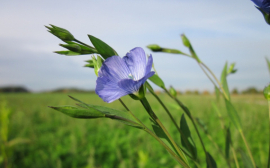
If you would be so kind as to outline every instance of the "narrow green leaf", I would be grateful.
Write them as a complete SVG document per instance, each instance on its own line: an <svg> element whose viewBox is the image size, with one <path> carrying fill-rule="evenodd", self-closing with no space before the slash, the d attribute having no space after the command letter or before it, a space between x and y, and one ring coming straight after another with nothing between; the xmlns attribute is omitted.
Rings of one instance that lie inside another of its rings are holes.
<svg viewBox="0 0 270 168"><path fill-rule="evenodd" d="M270 74L270 62L268 58L266 57L265 57L267 64L269 72Z"/></svg>
<svg viewBox="0 0 270 168"><path fill-rule="evenodd" d="M177 154L179 153L177 151L171 142L168 137L159 125L158 125L151 119L150 119L152 122L152 126L153 130L158 137L170 148L175 151L176 155Z"/></svg>
<svg viewBox="0 0 270 168"><path fill-rule="evenodd" d="M77 56L82 54L76 52L70 51L55 51L54 53L61 54L59 55L73 56Z"/></svg>
<svg viewBox="0 0 270 168"><path fill-rule="evenodd" d="M230 94L227 82L227 62L226 62L221 75L221 81L223 88L225 92L225 94L227 94L229 101L230 99Z"/></svg>
<svg viewBox="0 0 270 168"><path fill-rule="evenodd" d="M72 99L78 102L79 102L78 106L89 109L94 109L104 114L106 118L109 118L117 120L122 122L130 126L132 126L138 128L142 128L142 126L132 117L130 113L126 111L122 111L102 106L93 105L85 103L82 101L78 99L71 96L68 96Z"/></svg>
<svg viewBox="0 0 270 168"><path fill-rule="evenodd" d="M238 130L242 130L241 123L239 116L236 110L232 104L231 102L226 99L225 100L226 108L229 116L231 120L234 125Z"/></svg>
<svg viewBox="0 0 270 168"><path fill-rule="evenodd" d="M250 159L245 152L241 149L239 151L241 155L243 163L243 167L246 168L254 168L252 163Z"/></svg>
<svg viewBox="0 0 270 168"><path fill-rule="evenodd" d="M185 149L187 153L191 154L191 155L195 161L197 158L197 151L196 146L191 136L191 134L185 118L184 114L182 114L180 122L181 138L181 143L184 148Z"/></svg>
<svg viewBox="0 0 270 168"><path fill-rule="evenodd" d="M229 159L230 149L231 137L230 128L228 127L226 128L226 132L225 147L225 156L227 160Z"/></svg>
<svg viewBox="0 0 270 168"><path fill-rule="evenodd" d="M49 107L61 112L71 117L76 118L82 118L86 119L99 118L105 117L105 114L102 113L97 110L93 109L80 109L76 107L70 106L60 106L56 107L50 106Z"/></svg>
<svg viewBox="0 0 270 168"><path fill-rule="evenodd" d="M111 47L107 44L101 40L91 35L88 35L89 38L92 43L101 56L105 59L106 59L112 56L116 56L118 55L116 51Z"/></svg>
<svg viewBox="0 0 270 168"><path fill-rule="evenodd" d="M208 159L206 159L207 164L207 168L217 168L217 165L214 159L210 154L210 153L207 152L207 155Z"/></svg>
<svg viewBox="0 0 270 168"><path fill-rule="evenodd" d="M158 86L164 89L165 89L165 85L163 81L158 75L154 74L152 77L148 78L148 79Z"/></svg>

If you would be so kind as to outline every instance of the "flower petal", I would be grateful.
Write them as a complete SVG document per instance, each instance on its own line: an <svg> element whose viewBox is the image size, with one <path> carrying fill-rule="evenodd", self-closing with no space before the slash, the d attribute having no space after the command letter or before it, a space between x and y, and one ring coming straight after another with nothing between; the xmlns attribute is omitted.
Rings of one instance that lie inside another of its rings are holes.
<svg viewBox="0 0 270 168"><path fill-rule="evenodd" d="M95 90L96 94L106 102L109 103L114 102L112 101L116 100L125 95L127 95L126 91L120 88L116 82L111 80L105 76L101 76L103 77L98 77L97 81L96 82L96 88Z"/></svg>
<svg viewBox="0 0 270 168"><path fill-rule="evenodd" d="M125 79L129 77L129 74L131 74L131 72L127 66L125 62L121 57L117 56L113 56L108 58L104 61L104 62L100 70L99 71L99 76L106 76L109 80L113 81L117 82L116 83L122 79Z"/></svg>
<svg viewBox="0 0 270 168"><path fill-rule="evenodd" d="M144 84L146 80L150 77L154 75L155 72L152 71L150 72L145 76L141 79L137 81L135 81L131 79L124 79L118 82L118 86L127 92L127 94L130 94L135 92L138 91L142 84Z"/></svg>
<svg viewBox="0 0 270 168"><path fill-rule="evenodd" d="M145 75L149 73L150 72L152 67L153 61L152 55L150 54L149 58L148 56L148 60L145 70Z"/></svg>
<svg viewBox="0 0 270 168"><path fill-rule="evenodd" d="M145 73L146 61L146 57L145 53L143 49L139 47L137 47L133 49L128 53L127 53L125 57L123 57L123 59L126 63L126 64L129 68L134 78L134 80L139 80L144 77Z"/></svg>

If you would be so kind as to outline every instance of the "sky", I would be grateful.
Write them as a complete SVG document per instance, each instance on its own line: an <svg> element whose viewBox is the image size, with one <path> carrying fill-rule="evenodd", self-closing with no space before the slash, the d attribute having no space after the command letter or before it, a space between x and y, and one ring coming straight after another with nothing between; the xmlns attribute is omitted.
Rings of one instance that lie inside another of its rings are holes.
<svg viewBox="0 0 270 168"><path fill-rule="evenodd" d="M208 90L213 91L213 86L194 60L181 55L158 53L153 53L145 47L150 44L158 44L163 47L174 48L188 53L188 49L183 46L180 35L184 33L190 40L198 56L215 74L219 78L225 62L236 63L237 73L228 77L229 87L232 91L235 87L240 91L252 86L262 90L269 82L269 74L265 58L270 58L270 27L265 22L261 14L250 0L228 0L224 1L208 0L132 0L128 1L120 0L80 0L76 1L66 0L55 1L51 0L42 1L26 0L22 1L15 0L11 1L1 1L0 20L0 87L7 86L23 86L36 92L65 87L75 87L89 90L95 88L97 77L92 69L83 67L86 60L90 59L92 55L76 56L65 56L52 53L63 49L59 45L62 41L50 34L44 26L51 24L67 29L79 40L91 45L87 35L90 34L102 40L114 48L120 56L124 56L130 50L136 47L142 47L147 54L152 54L157 72L167 86L171 85L180 90Z"/></svg>

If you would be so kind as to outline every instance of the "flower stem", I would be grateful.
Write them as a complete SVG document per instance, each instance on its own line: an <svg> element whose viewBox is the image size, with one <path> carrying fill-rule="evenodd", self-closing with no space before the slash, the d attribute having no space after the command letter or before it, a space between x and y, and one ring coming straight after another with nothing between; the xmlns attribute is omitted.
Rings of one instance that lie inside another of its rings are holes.
<svg viewBox="0 0 270 168"><path fill-rule="evenodd" d="M244 142L248 152L249 156L250 156L251 160L252 163L254 168L256 168L256 165L253 157L249 147L248 145L245 137L242 130L239 130L239 132Z"/></svg>
<svg viewBox="0 0 270 168"><path fill-rule="evenodd" d="M200 63L198 63L204 66L213 77L219 86L222 91L223 94L226 99L229 100L229 98L224 89L222 85L219 81L215 75L210 69L211 68L207 68L209 67L207 66L202 62Z"/></svg>
<svg viewBox="0 0 270 168"><path fill-rule="evenodd" d="M185 136L183 132L182 132L180 128L177 124L172 115L168 109L165 105L161 100L153 91L149 90L151 94L155 97L162 106L172 121L175 126L182 137L184 137ZM191 147L186 138L183 138L184 142L188 147L191 151ZM187 156L194 161L195 164L196 162L196 160L189 155ZM187 155L186 152L185 154Z"/></svg>
<svg viewBox="0 0 270 168"><path fill-rule="evenodd" d="M269 152L268 157L268 161L267 168L269 168L270 166L270 101L268 100L269 116L269 150L268 154Z"/></svg>
<svg viewBox="0 0 270 168"><path fill-rule="evenodd" d="M150 116L160 127L164 132L172 144L174 148L175 148L177 152L181 157L184 161L185 163L189 163L188 162L186 158L181 149L180 150L178 146L175 142L167 130L156 115L153 111L149 103L146 98L143 98L140 100L142 104L147 111Z"/></svg>
<svg viewBox="0 0 270 168"><path fill-rule="evenodd" d="M189 166L176 154L159 138L148 128L131 112L121 99L119 99L120 102L124 107L133 117L135 119L142 125L144 131L145 131L151 135L153 137L168 151L180 164L186 168L190 168L190 166Z"/></svg>
<svg viewBox="0 0 270 168"><path fill-rule="evenodd" d="M221 88L223 94L226 100L227 99L229 101L230 101L228 96L224 90L223 86L222 85L214 74L210 69L211 68L209 68L202 62L198 64L202 64L210 73L213 77L220 87L220 90ZM243 140L247 149L252 162L253 166L256 168L255 162L250 149L248 145L245 137L243 133L243 131L238 129L239 133L240 133Z"/></svg>
<svg viewBox="0 0 270 168"><path fill-rule="evenodd" d="M194 118L186 106L184 106L184 104L175 97L172 96L166 88L163 88L168 95L177 102L177 104L181 107L191 120L194 127L198 136L204 151L206 156L207 161L210 163L211 163L210 160L210 158L209 158L204 144L202 140L201 136L195 123Z"/></svg>

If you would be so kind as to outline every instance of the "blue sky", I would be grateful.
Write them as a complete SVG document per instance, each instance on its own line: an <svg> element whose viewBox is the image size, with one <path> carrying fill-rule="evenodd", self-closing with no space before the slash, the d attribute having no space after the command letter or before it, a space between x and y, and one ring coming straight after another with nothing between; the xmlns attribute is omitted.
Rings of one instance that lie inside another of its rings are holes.
<svg viewBox="0 0 270 168"><path fill-rule="evenodd" d="M199 1L195 0L155 0L144 1L140 0L132 1L117 0L109 1L101 0L97 1L85 0L74 1L62 0L54 1L50 0L42 1L27 0L23 1L1 1L0 20L0 86L12 85L17 86L25 86L34 91L47 90L62 87L75 87L87 89L95 89L96 76L90 68L83 68L84 61L91 58L89 55L85 56L68 57L55 54L52 52L63 49L57 45L62 42L47 32L44 25L53 24L67 29L78 39L86 43L91 44L86 34L94 35L110 45L123 57L133 47L143 47L148 55L152 53L156 69L165 82L167 86L171 85L180 90L213 90L212 84L203 73L194 60L183 56L158 53L153 53L145 47L149 44L158 44L164 47L173 48L188 52L181 42L180 34L185 33L192 43L197 54L215 73L219 77L225 62L236 62L237 73L228 77L230 89L236 88L242 90L252 86L262 89L269 83L269 75L265 59L266 55L270 59L270 28L265 22L261 14L250 0L228 0L224 1L206 0Z"/></svg>

